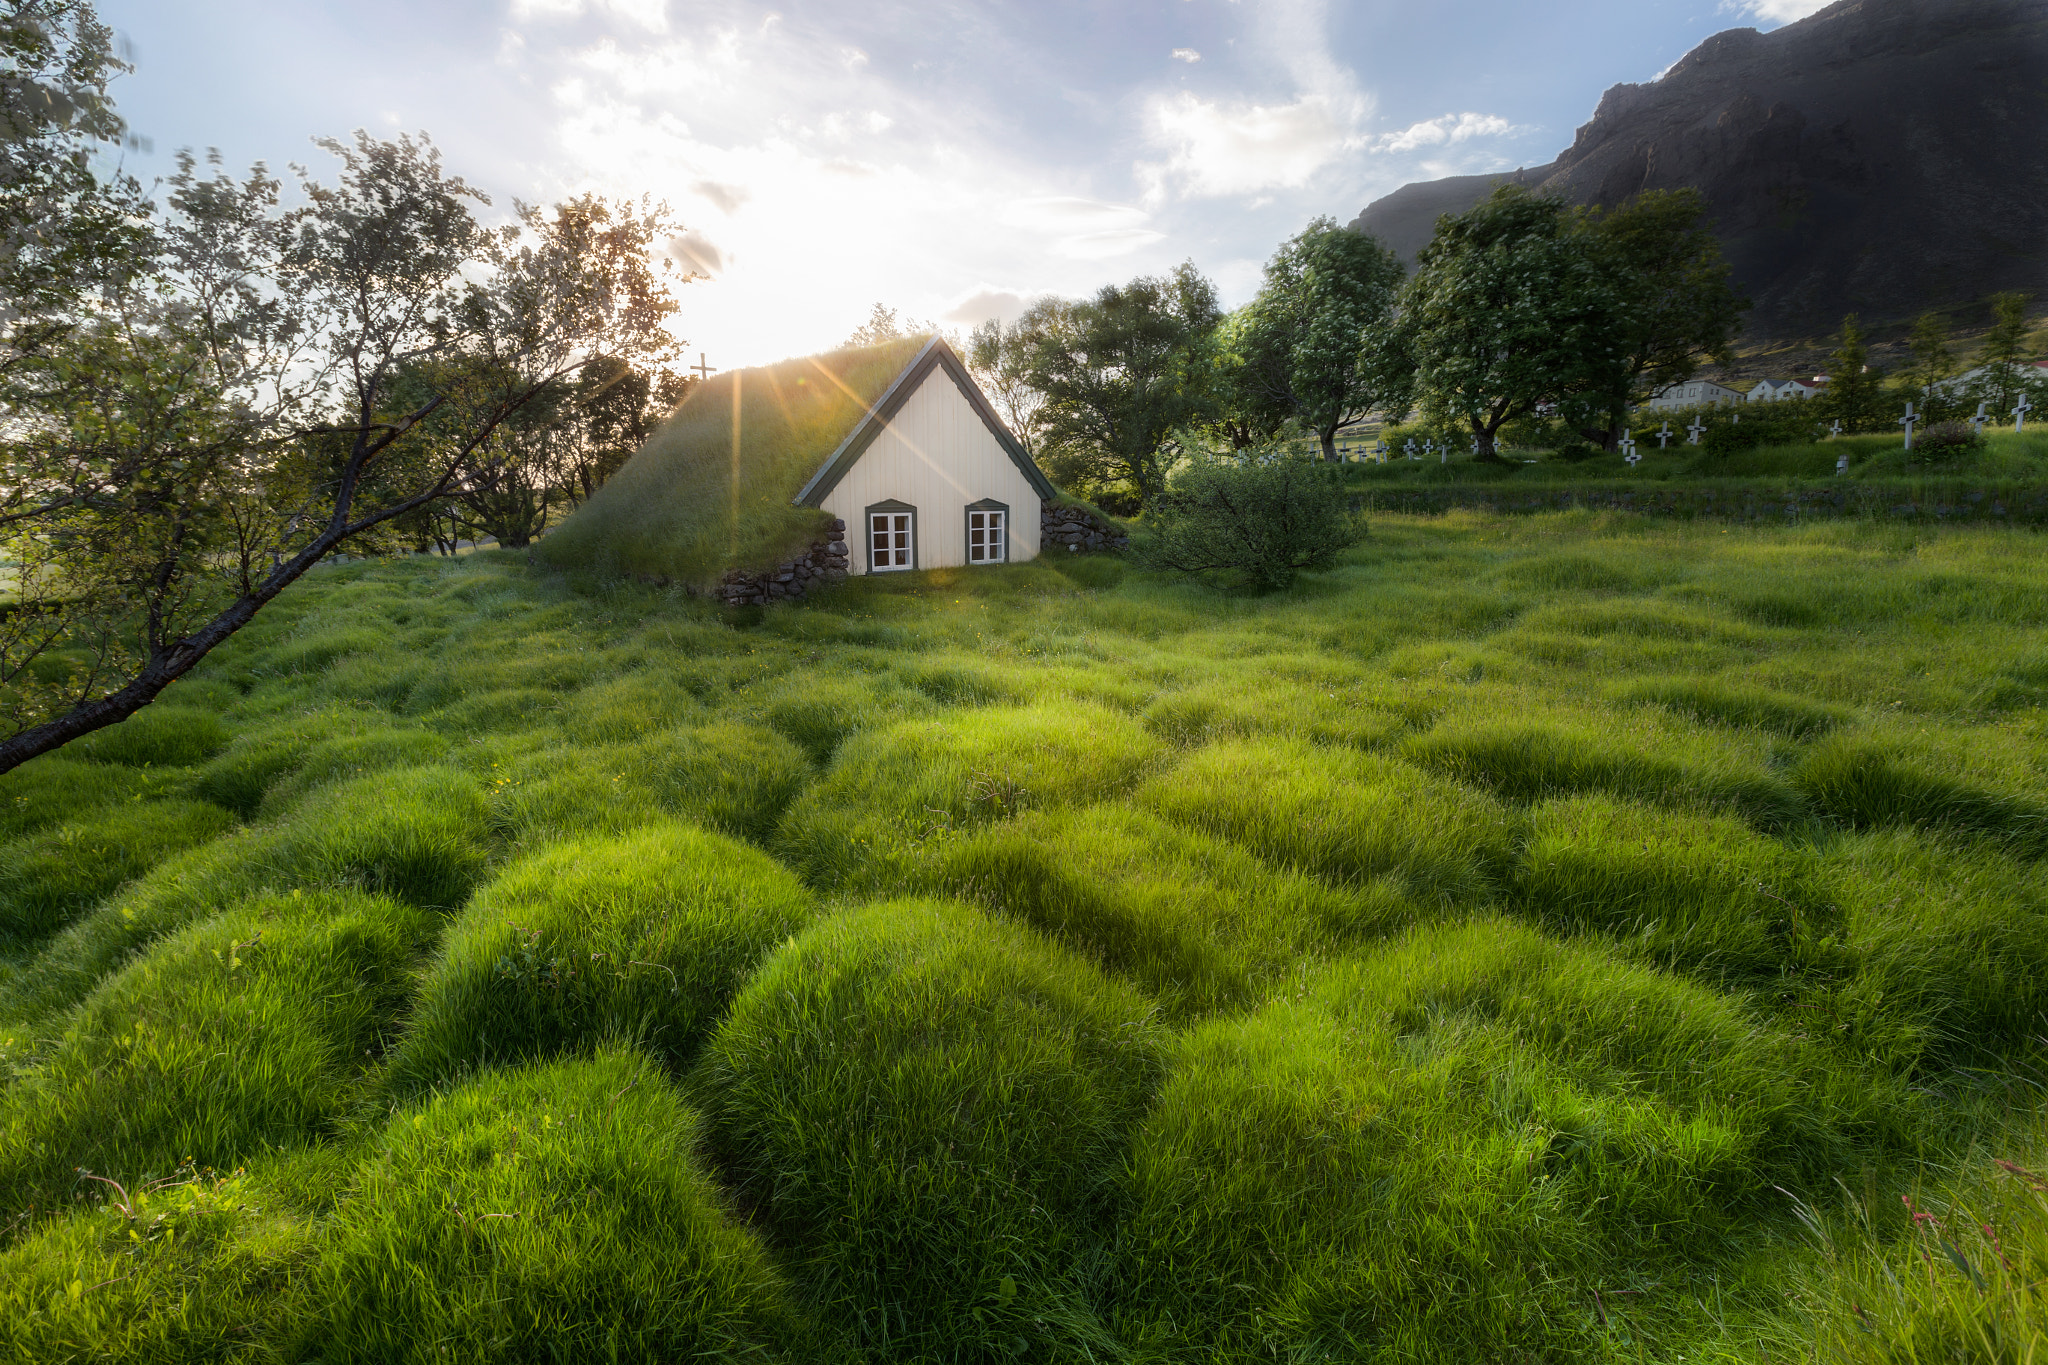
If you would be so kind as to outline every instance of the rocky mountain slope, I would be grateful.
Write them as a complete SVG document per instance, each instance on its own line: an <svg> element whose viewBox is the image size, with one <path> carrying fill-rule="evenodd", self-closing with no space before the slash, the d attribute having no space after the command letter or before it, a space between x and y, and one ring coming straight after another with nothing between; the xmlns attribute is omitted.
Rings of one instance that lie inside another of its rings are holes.
<svg viewBox="0 0 2048 1365"><path fill-rule="evenodd" d="M1748 330L1752 339L1812 336L1831 330L1851 310L1878 324L2013 288L2048 297L2048 0L1844 0L1769 35L1744 27L1715 34L1653 83L1615 85L1556 162L1503 175L1468 176L1409 185L1367 206L1352 226L1375 233L1412 260L1441 213L1463 211L1504 180L1515 180L1582 204L1614 204L1643 189L1695 186L1704 194L1736 275L1755 303Z"/></svg>

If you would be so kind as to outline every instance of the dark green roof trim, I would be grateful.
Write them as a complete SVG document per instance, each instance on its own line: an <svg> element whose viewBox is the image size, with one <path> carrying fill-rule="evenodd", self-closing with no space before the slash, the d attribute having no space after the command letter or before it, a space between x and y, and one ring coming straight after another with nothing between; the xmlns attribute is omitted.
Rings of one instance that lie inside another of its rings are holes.
<svg viewBox="0 0 2048 1365"><path fill-rule="evenodd" d="M934 369L943 369L1041 498L1057 497L1057 490L999 418L960 359L941 338L934 336L917 354L792 500L795 505L818 507Z"/></svg>

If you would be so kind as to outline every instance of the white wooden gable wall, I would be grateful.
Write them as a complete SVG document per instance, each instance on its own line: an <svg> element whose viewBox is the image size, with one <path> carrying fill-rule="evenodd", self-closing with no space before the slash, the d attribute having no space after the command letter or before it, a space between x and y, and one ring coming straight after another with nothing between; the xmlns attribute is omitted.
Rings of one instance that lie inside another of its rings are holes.
<svg viewBox="0 0 2048 1365"><path fill-rule="evenodd" d="M865 509L892 500L917 508L918 568L967 565L966 506L989 499L1008 505L1008 557L1013 563L1037 557L1041 531L1041 498L942 367L934 367L856 462L824 498L822 508L846 522L853 572L870 571Z"/></svg>

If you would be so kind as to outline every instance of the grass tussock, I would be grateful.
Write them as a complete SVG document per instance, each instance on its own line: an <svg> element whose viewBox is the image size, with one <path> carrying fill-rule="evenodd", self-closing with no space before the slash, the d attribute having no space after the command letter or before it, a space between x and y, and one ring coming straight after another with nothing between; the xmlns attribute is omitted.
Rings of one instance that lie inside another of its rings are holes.
<svg viewBox="0 0 2048 1365"><path fill-rule="evenodd" d="M511 865L480 889L446 934L389 1073L400 1092L454 1080L489 1066L540 1058L601 1039L625 1040L684 1066L761 957L812 917L811 897L790 873L757 851L719 836L665 821L619 837L562 840Z"/></svg>
<svg viewBox="0 0 2048 1365"><path fill-rule="evenodd" d="M100 987L68 1017L54 1045L38 1050L19 1038L8 1041L13 1074L0 1105L0 1180L13 1208L62 1206L83 1188L73 1169L82 1167L131 1185L168 1174L189 1161L226 1171L272 1147L308 1142L326 1134L360 1097L366 1062L380 1052L410 984L406 967L433 927L420 911L361 893L328 892L250 902L164 939Z"/></svg>
<svg viewBox="0 0 2048 1365"><path fill-rule="evenodd" d="M1148 783L1136 796L1140 804L1178 822L1245 845L1275 864L1312 873L1339 885L1363 888L1375 882L1424 904L1468 903L1484 899L1512 862L1520 822L1484 796L1393 759L1319 747L1295 741L1219 743L1198 751Z"/></svg>
<svg viewBox="0 0 2048 1365"><path fill-rule="evenodd" d="M804 1339L788 1293L755 1238L726 1219L717 1189L696 1157L699 1123L655 1065L635 1053L609 1049L590 1058L497 1072L392 1116L326 1230L301 1347L332 1361L383 1362L682 1359L716 1361L775 1361Z"/></svg>
<svg viewBox="0 0 2048 1365"><path fill-rule="evenodd" d="M124 884L172 855L205 844L226 832L235 822L230 813L207 802L170 800L106 807L90 816L0 845L0 946L24 947L41 941Z"/></svg>
<svg viewBox="0 0 2048 1365"><path fill-rule="evenodd" d="M711 1119L713 1148L761 1213L821 1312L873 1359L1105 1354L1115 1348L1101 1315L1102 1218L1126 1138L1156 1073L1159 1043L1149 1000L1035 936L953 903L910 900L867 907L817 924L767 960L708 1047L693 1080Z"/></svg>

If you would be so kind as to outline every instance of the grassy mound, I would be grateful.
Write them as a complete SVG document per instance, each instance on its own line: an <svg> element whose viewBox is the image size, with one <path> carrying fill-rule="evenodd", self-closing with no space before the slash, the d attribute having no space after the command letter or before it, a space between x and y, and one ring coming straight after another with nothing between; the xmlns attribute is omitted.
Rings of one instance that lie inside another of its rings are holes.
<svg viewBox="0 0 2048 1365"><path fill-rule="evenodd" d="M2037 855L2048 850L2048 804L2036 782L2023 775L1986 772L1984 764L1970 762L1972 756L1909 736L1850 731L1817 744L1804 756L1794 776L1820 810L1857 828L1903 825L1941 827L1989 836Z"/></svg>
<svg viewBox="0 0 2048 1365"><path fill-rule="evenodd" d="M76 757L131 766L190 766L203 762L228 744L231 732L219 716L210 711L167 703L147 708L119 724L88 735L71 746Z"/></svg>
<svg viewBox="0 0 2048 1365"><path fill-rule="evenodd" d="M1482 899L1512 861L1518 822L1484 796L1390 759L1290 741L1220 743L1195 752L1179 765L1153 779L1136 795L1140 803L1174 820L1243 844L1270 860L1354 887L1386 878L1386 890L1428 904Z"/></svg>
<svg viewBox="0 0 2048 1365"><path fill-rule="evenodd" d="M725 1220L716 1188L694 1159L698 1123L656 1067L630 1052L603 1052L594 1058L488 1075L393 1118L327 1230L303 1346L331 1361L389 1362L581 1360L775 1361L800 1333L785 1290L752 1236Z"/></svg>
<svg viewBox="0 0 2048 1365"><path fill-rule="evenodd" d="M1823 963L1842 919L1812 857L1762 835L1734 818L1674 814L1601 795L1545 803L1531 812L1531 835L1516 887L1526 908L1546 924L1570 932L1597 932L1658 962L1708 974L1770 973Z"/></svg>
<svg viewBox="0 0 2048 1365"><path fill-rule="evenodd" d="M712 1124L712 1141L805 1279L822 1315L847 1328L873 1359L1106 1356L1116 1350L1098 1313L1102 1218L1128 1129L1137 1119L1158 1061L1149 1001L1032 935L955 904L908 901L873 906L815 925L763 966L707 1049L694 1079Z"/></svg>
<svg viewBox="0 0 2048 1365"><path fill-rule="evenodd" d="M796 493L876 402L926 341L919 337L717 375L695 388L679 409L597 493L537 546L535 553L555 567L707 583L731 566L766 567L789 558L821 534L823 513L791 505Z"/></svg>
<svg viewBox="0 0 2048 1365"><path fill-rule="evenodd" d="M386 899L333 892L251 902L173 935L106 982L68 1020L61 1038L47 1054L25 1058L0 1107L0 1183L14 1205L66 1199L77 1165L131 1184L168 1173L189 1159L224 1170L271 1147L320 1137L361 1094L360 1079L410 985L406 966L433 929L431 917Z"/></svg>
<svg viewBox="0 0 2048 1365"><path fill-rule="evenodd" d="M120 894L49 940L0 991L0 1018L45 1018L82 999L100 977L153 937L179 929L251 896L302 889L351 888L390 895L421 908L449 909L461 903L489 858L484 799L474 778L455 769L419 768L372 776L332 786L274 826L244 830L165 861Z"/></svg>
<svg viewBox="0 0 2048 1365"><path fill-rule="evenodd" d="M1021 919L1142 987L1177 1017L1242 1006L1307 959L1406 924L1426 912L1402 895L1397 878L1382 878L1345 890L1298 872L1272 869L1234 844L1119 806L1093 806L1070 810L1033 812L947 845L940 857L938 879L945 890Z"/></svg>
<svg viewBox="0 0 2048 1365"><path fill-rule="evenodd" d="M231 815L219 807L201 801L164 801L107 807L92 815L0 846L0 946L17 947L39 942L127 881L173 855L217 838L235 823Z"/></svg>
<svg viewBox="0 0 2048 1365"><path fill-rule="evenodd" d="M790 873L746 845L670 822L651 825L621 837L563 840L515 864L481 888L447 933L390 1072L400 1089L446 1082L481 1066L541 1057L591 1039L612 1038L641 1043L678 1064L687 1063L718 1016L766 951L800 928L812 915L810 897Z"/></svg>

